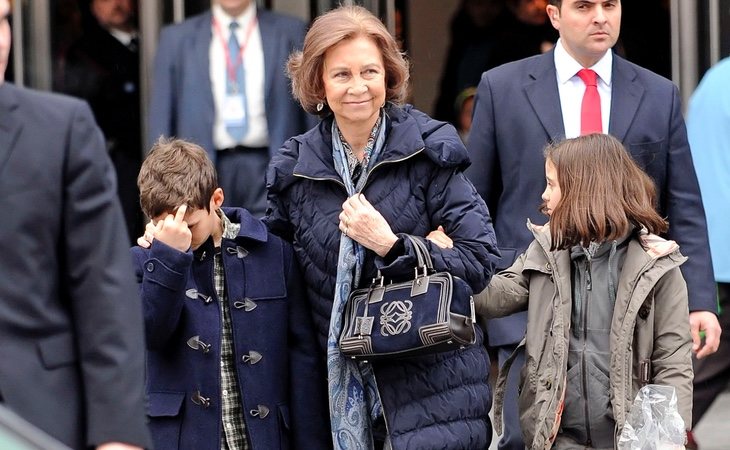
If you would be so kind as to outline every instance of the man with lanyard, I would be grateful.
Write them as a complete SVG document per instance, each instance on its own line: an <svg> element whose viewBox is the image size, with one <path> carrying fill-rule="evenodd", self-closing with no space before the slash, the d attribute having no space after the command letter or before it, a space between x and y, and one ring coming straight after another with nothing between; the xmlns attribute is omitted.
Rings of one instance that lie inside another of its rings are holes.
<svg viewBox="0 0 730 450"><path fill-rule="evenodd" d="M302 46L306 25L298 19L258 9L252 0L214 0L210 10L183 22L163 29L156 57L150 110L149 145L161 135L184 138L200 144L216 164L220 184L226 193L226 205L246 207L254 216L263 216L266 208L264 175L270 158L287 138L307 131L314 123L314 118L307 115L291 97L289 83L283 68L291 51Z"/></svg>

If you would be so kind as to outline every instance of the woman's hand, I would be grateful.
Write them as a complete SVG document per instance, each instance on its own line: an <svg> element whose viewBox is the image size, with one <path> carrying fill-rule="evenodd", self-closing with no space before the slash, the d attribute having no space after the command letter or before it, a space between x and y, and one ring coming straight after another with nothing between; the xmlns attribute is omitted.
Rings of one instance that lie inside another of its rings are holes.
<svg viewBox="0 0 730 450"><path fill-rule="evenodd" d="M343 233L367 248L373 251L381 257L385 256L398 239L383 216L369 203L363 194L355 194L343 203L343 209L339 216L340 223L339 228Z"/></svg>

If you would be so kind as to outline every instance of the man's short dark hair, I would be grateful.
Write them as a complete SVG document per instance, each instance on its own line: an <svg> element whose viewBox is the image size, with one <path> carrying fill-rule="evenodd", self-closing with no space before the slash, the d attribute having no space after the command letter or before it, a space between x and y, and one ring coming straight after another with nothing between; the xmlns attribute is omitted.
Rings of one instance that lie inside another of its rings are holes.
<svg viewBox="0 0 730 450"><path fill-rule="evenodd" d="M562 1L563 0L549 0L549 4L557 7L560 8Z"/></svg>

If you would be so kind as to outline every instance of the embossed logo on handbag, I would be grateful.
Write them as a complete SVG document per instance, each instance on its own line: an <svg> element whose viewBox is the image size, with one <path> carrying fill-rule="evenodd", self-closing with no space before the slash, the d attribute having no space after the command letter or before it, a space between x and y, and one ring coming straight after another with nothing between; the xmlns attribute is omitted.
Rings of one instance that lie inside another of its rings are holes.
<svg viewBox="0 0 730 450"><path fill-rule="evenodd" d="M434 270L430 254L422 239L406 236L412 247L417 260L411 279L404 274L397 280L386 280L379 270L369 286L352 291L345 307L344 322L339 344L341 352L349 358L365 361L390 358L403 358L454 350L477 342L478 336L475 326L475 314L471 289L465 281L445 271L438 272Z"/></svg>
<svg viewBox="0 0 730 450"><path fill-rule="evenodd" d="M381 327L380 331L383 336L389 336L396 335L408 332L411 327L411 320L413 315L412 310L413 303L409 300L402 301L398 300L387 302L382 305L380 309L381 314L380 319L380 323Z"/></svg>

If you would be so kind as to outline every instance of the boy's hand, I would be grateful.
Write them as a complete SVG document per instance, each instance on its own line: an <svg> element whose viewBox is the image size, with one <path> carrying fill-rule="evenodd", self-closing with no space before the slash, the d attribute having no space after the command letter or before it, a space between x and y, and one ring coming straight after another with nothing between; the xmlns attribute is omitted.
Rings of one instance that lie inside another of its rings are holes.
<svg viewBox="0 0 730 450"><path fill-rule="evenodd" d="M167 245L180 251L185 252L191 247L192 239L192 234L185 220L185 214L187 209L187 205L180 205L174 215L168 214L163 220L159 220L156 226L152 237L159 240ZM145 235L149 234L146 231Z"/></svg>

